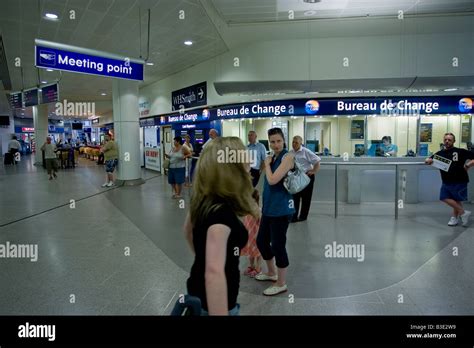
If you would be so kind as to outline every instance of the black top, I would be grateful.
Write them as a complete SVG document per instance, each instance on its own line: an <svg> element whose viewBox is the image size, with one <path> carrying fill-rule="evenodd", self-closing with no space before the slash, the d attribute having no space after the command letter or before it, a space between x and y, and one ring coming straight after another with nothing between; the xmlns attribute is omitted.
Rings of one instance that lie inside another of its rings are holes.
<svg viewBox="0 0 474 348"><path fill-rule="evenodd" d="M204 310L208 310L205 285L205 261L207 233L209 227L215 224L222 224L228 226L231 230L228 240L227 245L225 268L225 274L227 282L228 310L232 309L236 306L240 280L239 261L240 251L247 244L248 236L247 230L228 204L224 203L221 207L209 215L201 224L194 226L193 231L193 243L196 255L189 279L187 281L187 289L189 294L200 298Z"/></svg>
<svg viewBox="0 0 474 348"><path fill-rule="evenodd" d="M446 184L452 184L469 183L469 177L467 172L464 168L464 163L468 160L474 159L474 153L464 149L453 147L451 149L438 151L436 154L447 159L452 160L450 167L448 172L440 170L442 182Z"/></svg>

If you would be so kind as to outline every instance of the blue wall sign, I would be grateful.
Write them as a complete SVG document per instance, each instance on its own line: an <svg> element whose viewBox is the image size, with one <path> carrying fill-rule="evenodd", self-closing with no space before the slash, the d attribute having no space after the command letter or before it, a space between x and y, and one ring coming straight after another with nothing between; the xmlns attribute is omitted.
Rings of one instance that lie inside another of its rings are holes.
<svg viewBox="0 0 474 348"><path fill-rule="evenodd" d="M172 92L172 111L206 105L207 103L207 82L203 82L198 84L175 91Z"/></svg>
<svg viewBox="0 0 474 348"><path fill-rule="evenodd" d="M58 46L71 47L71 50L60 49L55 47L51 47L42 45L37 42L35 48L35 65L38 67L51 69L62 70L79 73L126 79L143 81L143 64L138 63L128 58L118 59L100 56L101 51L94 54L79 53L80 50L86 51L87 49L77 48L77 52L74 47L58 44ZM88 50L94 52L96 51Z"/></svg>
<svg viewBox="0 0 474 348"><path fill-rule="evenodd" d="M230 119L264 117L311 116L330 116L365 115L388 116L397 116L451 114L465 114L474 113L473 104L474 97L454 96L437 96L433 97L389 97L337 99L297 99L228 105L202 109L196 109L186 113L176 113L140 120L141 124L148 119L153 119L154 124L165 125L180 123L185 124L208 121L214 121Z"/></svg>

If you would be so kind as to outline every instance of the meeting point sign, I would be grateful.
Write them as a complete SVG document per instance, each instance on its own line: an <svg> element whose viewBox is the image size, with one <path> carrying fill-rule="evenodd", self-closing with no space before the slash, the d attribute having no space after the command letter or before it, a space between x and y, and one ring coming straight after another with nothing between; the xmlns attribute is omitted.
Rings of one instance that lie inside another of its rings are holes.
<svg viewBox="0 0 474 348"><path fill-rule="evenodd" d="M128 57L124 57L104 52L57 43L36 39L35 42L35 65L40 68L68 71L71 72L134 80L143 81L143 67L144 61Z"/></svg>

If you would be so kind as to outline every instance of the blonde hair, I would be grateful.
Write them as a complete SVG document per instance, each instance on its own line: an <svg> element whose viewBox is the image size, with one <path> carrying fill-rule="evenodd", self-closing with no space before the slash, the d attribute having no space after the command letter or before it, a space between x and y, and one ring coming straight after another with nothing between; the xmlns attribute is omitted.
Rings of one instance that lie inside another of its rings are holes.
<svg viewBox="0 0 474 348"><path fill-rule="evenodd" d="M252 184L250 174L247 168L248 164L242 162L238 163L224 162L218 160L219 154L227 148L233 150L247 150L241 140L237 137L221 137L215 139L207 145L201 154L196 166L195 174L193 180L193 192L191 200L190 214L193 225L198 224L205 219L213 212L225 203L229 205L237 216L251 215L258 218L260 213L257 204L252 196L254 190Z"/></svg>

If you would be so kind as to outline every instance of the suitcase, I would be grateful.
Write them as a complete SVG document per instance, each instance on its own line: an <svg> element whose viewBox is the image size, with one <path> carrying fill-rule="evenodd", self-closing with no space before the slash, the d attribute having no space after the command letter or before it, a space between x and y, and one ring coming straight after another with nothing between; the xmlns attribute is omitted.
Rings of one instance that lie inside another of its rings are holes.
<svg viewBox="0 0 474 348"><path fill-rule="evenodd" d="M7 165L12 165L14 160L14 158L12 154L8 152L4 154L4 164Z"/></svg>

